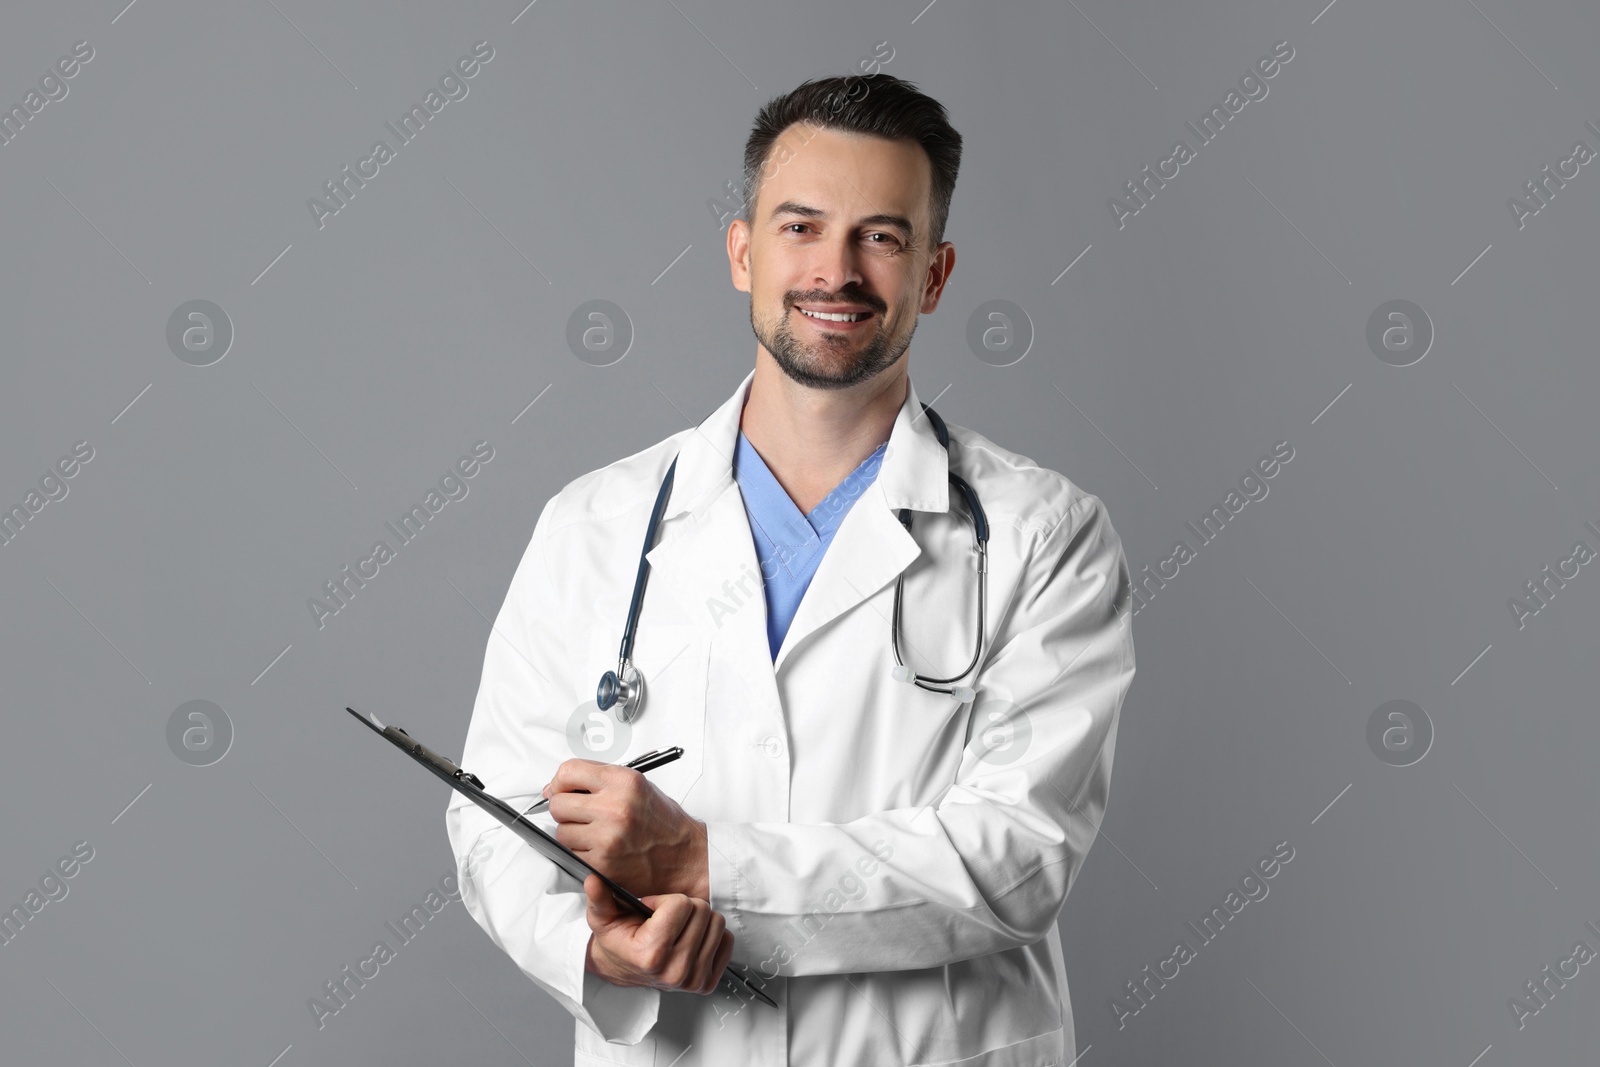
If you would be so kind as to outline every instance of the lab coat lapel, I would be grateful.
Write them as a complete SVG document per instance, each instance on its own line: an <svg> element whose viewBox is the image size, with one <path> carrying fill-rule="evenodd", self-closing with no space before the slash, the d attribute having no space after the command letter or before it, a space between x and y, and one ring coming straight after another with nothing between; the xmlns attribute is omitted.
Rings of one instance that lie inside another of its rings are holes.
<svg viewBox="0 0 1600 1067"><path fill-rule="evenodd" d="M803 597L773 666L778 672L807 638L893 582L922 550L896 517L899 508L940 513L948 510L948 458L908 381L907 395L893 425L877 477L846 514ZM880 619L886 634L891 618L887 608Z"/></svg>
<svg viewBox="0 0 1600 1067"><path fill-rule="evenodd" d="M771 684L771 656L766 635L765 599L754 544L743 502L732 473L732 462L744 400L753 375L751 371L730 398L685 437L678 456L673 488L656 546L647 554L652 582L661 581L691 617L716 635L717 644L726 650L726 663L762 667L751 676Z"/></svg>
<svg viewBox="0 0 1600 1067"><path fill-rule="evenodd" d="M666 583L685 610L715 636L737 663L753 663L763 668L771 664L771 656L766 633L766 603L757 558L741 495L732 479L693 516L681 535L656 547L649 555L653 573ZM759 674L772 675L765 668Z"/></svg>
<svg viewBox="0 0 1600 1067"><path fill-rule="evenodd" d="M799 644L816 631L865 600L890 583L921 553L917 543L900 523L885 500L882 488L874 484L857 500L835 534L803 596L774 663L775 672L781 669ZM891 617L887 611L881 613L885 634Z"/></svg>

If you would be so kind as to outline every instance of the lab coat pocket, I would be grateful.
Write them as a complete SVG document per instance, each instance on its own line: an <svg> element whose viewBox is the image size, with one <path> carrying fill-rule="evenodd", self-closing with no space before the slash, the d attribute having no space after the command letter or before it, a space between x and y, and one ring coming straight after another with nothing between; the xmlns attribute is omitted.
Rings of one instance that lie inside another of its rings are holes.
<svg viewBox="0 0 1600 1067"><path fill-rule="evenodd" d="M957 1060L918 1061L917 1067L1062 1067L1067 1062L1063 1059L1064 1027L1056 1030L983 1052L971 1057Z"/></svg>
<svg viewBox="0 0 1600 1067"><path fill-rule="evenodd" d="M633 663L643 678L643 698L639 713L630 723L619 721L616 708L603 712L595 702L594 687L603 671L616 669L621 615L590 626L586 659L578 674L588 687L579 697L567 738L574 757L621 764L653 750L681 747L684 753L678 760L648 772L649 782L685 807L704 767L706 741L704 736L710 635L703 627L690 623L653 621L642 617L636 634Z"/></svg>
<svg viewBox="0 0 1600 1067"><path fill-rule="evenodd" d="M608 1067L619 1064L629 1067L655 1067L657 1041L648 1035L636 1045L627 1045L608 1042L581 1022L576 1025L576 1033L574 1049L574 1067Z"/></svg>

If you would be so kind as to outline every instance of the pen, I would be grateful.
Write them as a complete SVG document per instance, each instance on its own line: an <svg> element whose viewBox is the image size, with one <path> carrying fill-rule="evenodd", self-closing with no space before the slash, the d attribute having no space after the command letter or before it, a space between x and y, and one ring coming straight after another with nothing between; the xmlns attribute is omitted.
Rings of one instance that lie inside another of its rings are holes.
<svg viewBox="0 0 1600 1067"><path fill-rule="evenodd" d="M638 757L626 764L628 768L644 773L675 761L683 755L683 749L677 745L665 750L653 750ZM549 800L541 799L523 813L526 815L541 811L548 807Z"/></svg>

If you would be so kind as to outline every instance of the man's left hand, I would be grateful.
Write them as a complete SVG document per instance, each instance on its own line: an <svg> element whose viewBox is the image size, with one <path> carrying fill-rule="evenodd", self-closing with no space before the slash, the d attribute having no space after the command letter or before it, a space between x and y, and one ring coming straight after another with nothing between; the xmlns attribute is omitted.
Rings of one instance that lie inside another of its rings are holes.
<svg viewBox="0 0 1600 1067"><path fill-rule="evenodd" d="M555 839L634 894L680 894L708 901L710 896L706 829L639 772L625 767L576 758L563 762L543 794L550 800L549 811L558 823Z"/></svg>

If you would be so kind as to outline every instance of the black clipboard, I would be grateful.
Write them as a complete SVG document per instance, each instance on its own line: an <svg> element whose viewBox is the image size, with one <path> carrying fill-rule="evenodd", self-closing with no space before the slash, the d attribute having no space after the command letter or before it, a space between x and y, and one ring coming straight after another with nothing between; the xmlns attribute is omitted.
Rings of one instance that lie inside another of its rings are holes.
<svg viewBox="0 0 1600 1067"><path fill-rule="evenodd" d="M581 884L590 873L599 877L620 904L646 918L655 914L639 898L596 869L526 818L509 804L487 792L479 778L414 739L399 726L384 726L373 716L345 707L347 712L400 749L511 830L515 835ZM775 1008L777 1003L729 965L723 978L736 982L757 998Z"/></svg>

